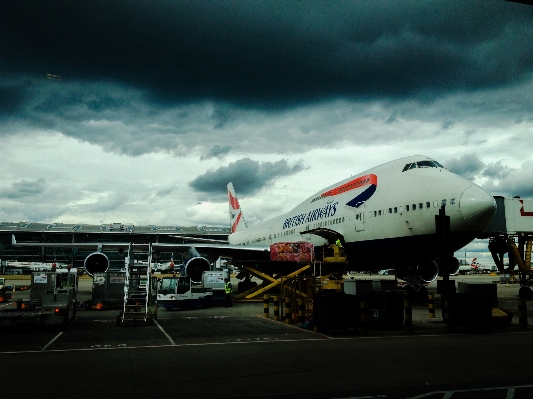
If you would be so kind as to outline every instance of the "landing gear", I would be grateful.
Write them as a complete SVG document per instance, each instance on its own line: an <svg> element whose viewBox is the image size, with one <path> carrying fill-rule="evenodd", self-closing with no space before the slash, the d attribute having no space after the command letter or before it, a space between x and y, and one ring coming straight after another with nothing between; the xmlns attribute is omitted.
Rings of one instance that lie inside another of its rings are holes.
<svg viewBox="0 0 533 399"><path fill-rule="evenodd" d="M428 299L428 292L426 287L422 285L416 287L413 285L408 284L410 285L406 285L402 288L405 290L406 294L406 298L421 305L427 303Z"/></svg>

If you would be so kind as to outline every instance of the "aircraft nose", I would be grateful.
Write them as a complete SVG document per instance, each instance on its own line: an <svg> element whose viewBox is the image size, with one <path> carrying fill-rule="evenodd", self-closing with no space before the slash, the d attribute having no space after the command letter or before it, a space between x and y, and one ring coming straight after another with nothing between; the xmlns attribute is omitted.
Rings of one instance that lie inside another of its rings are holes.
<svg viewBox="0 0 533 399"><path fill-rule="evenodd" d="M470 186L461 194L459 205L460 211L462 216L469 226L482 230L488 225L493 218L496 211L496 203L494 199L491 195L481 188L476 186Z"/></svg>

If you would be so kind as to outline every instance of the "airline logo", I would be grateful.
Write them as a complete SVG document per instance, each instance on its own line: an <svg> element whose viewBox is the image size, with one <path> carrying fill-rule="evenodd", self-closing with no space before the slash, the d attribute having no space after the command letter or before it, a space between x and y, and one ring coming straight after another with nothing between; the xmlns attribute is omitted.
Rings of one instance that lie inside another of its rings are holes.
<svg viewBox="0 0 533 399"><path fill-rule="evenodd" d="M232 195L232 193L228 191L228 198L230 206L231 222L231 230L233 234L236 231L237 227L242 215L242 213L240 209L240 206L236 197Z"/></svg>
<svg viewBox="0 0 533 399"><path fill-rule="evenodd" d="M350 181L323 193L313 201L321 198L334 196L365 187L367 187L366 189L351 200L346 205L351 207L358 208L368 200L375 192L377 187L377 176L374 174L369 174L357 178Z"/></svg>

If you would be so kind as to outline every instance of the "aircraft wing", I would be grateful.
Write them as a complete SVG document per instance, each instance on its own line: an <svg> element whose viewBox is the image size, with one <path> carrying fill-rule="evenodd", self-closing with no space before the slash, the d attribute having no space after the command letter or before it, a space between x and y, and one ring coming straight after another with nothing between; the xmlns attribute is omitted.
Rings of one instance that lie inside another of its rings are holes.
<svg viewBox="0 0 533 399"><path fill-rule="evenodd" d="M229 240L211 239L203 238L191 236L177 235L170 235L171 238L179 238L188 241L198 242L205 243L212 243L227 244Z"/></svg>
<svg viewBox="0 0 533 399"><path fill-rule="evenodd" d="M223 256L246 260L268 260L270 256L269 247L234 245L225 244L216 240L212 240L216 242L182 243L151 243L152 251L157 251L165 253L183 253L188 251L189 249L194 248L202 255L215 256ZM25 242L17 243L14 234L12 237L12 245L21 247L32 246L44 247L69 248L92 249L100 251L122 251L127 252L131 245L133 252L149 252L150 244L141 243L113 242L107 242L99 243L95 242L89 243L53 243Z"/></svg>
<svg viewBox="0 0 533 399"><path fill-rule="evenodd" d="M75 248L91 250L112 251L120 251L122 250L127 251L130 245L128 242L104 242L72 243L28 242L17 242L14 235L12 235L12 245L16 247L44 247L67 248ZM134 251L137 252L148 251L148 244L133 244Z"/></svg>
<svg viewBox="0 0 533 399"><path fill-rule="evenodd" d="M268 260L270 257L270 252L269 247L234 245L219 243L187 243L183 244L165 243L152 243L152 250L162 252L186 252L188 249L193 248L197 250L201 255L212 256L221 256L230 257L235 259L248 260Z"/></svg>

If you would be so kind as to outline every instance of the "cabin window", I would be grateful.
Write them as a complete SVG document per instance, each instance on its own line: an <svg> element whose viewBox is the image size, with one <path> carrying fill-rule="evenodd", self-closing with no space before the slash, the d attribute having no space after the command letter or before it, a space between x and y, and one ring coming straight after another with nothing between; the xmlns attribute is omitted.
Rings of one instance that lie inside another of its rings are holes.
<svg viewBox="0 0 533 399"><path fill-rule="evenodd" d="M430 201L426 202L426 208L430 208L431 207L431 203L429 202Z"/></svg>
<svg viewBox="0 0 533 399"><path fill-rule="evenodd" d="M342 217L342 222L344 222L344 217Z"/></svg>
<svg viewBox="0 0 533 399"><path fill-rule="evenodd" d="M394 213L397 213L398 209L397 207L394 207Z"/></svg>
<svg viewBox="0 0 533 399"><path fill-rule="evenodd" d="M413 204L412 206L412 210L416 210L416 204Z"/></svg>
<svg viewBox="0 0 533 399"><path fill-rule="evenodd" d="M423 209L423 203L419 203L419 209Z"/></svg>
<svg viewBox="0 0 533 399"><path fill-rule="evenodd" d="M409 205L406 205L406 211L409 211Z"/></svg>
<svg viewBox="0 0 533 399"><path fill-rule="evenodd" d="M443 199L441 203L441 206L446 206L446 202L447 203L446 199Z"/></svg>
<svg viewBox="0 0 533 399"><path fill-rule="evenodd" d="M389 212L389 214L393 212L392 209L393 208L389 208L388 214Z"/></svg>
<svg viewBox="0 0 533 399"><path fill-rule="evenodd" d="M378 213L379 216L381 216L381 210L379 210Z"/></svg>
<svg viewBox="0 0 533 399"><path fill-rule="evenodd" d="M451 206L452 205L455 205L455 198L452 198L450 201Z"/></svg>
<svg viewBox="0 0 533 399"><path fill-rule="evenodd" d="M374 217L377 216L377 211L374 211Z"/></svg>

